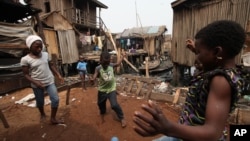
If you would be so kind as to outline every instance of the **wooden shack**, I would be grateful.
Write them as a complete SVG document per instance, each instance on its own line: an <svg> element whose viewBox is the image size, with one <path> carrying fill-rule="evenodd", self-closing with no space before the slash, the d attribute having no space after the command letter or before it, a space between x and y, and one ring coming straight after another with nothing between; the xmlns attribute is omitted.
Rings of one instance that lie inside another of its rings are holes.
<svg viewBox="0 0 250 141"><path fill-rule="evenodd" d="M51 1L47 0L31 0L30 3L33 6L42 9L40 16L46 15L50 17L49 20L46 17L46 24L57 24L58 29L52 28L54 31L51 30L51 27L44 30L45 36L53 38L47 39L51 45L47 44L50 46L57 46L58 44L60 50L61 60L59 60L59 64L62 64L63 70L66 74L68 70L70 72L76 73L76 64L78 60L79 55L86 54L91 60L96 61L96 56L100 56L94 52L94 48L96 45L92 37L97 36L101 38L103 35L103 31L107 31L108 28L105 26L104 22L101 18L101 9L103 8L107 9L108 7L104 4L97 0L55 0ZM52 39L56 36L54 36L56 30L58 40L57 45ZM101 43L104 44L105 40L102 38ZM58 18L62 19L62 23L60 23ZM67 25L64 24L67 23Z"/></svg>
<svg viewBox="0 0 250 141"><path fill-rule="evenodd" d="M27 48L25 42L26 37L33 34L36 34L34 27L34 19L38 20L37 17L38 13L42 10L25 5L20 4L22 3L17 3L14 1L9 0L7 1L1 0L0 3L0 95L4 94L10 91L29 86L31 84L23 77L20 64L20 58L24 55Z"/></svg>
<svg viewBox="0 0 250 141"><path fill-rule="evenodd" d="M164 43L165 37L165 33L167 30L166 26L164 25L160 26L155 26L139 27L135 27L128 29L124 29L124 31L120 34L118 35L116 39L120 45L119 46L126 50L130 50L133 49L137 50L141 49L148 53L149 56L154 56L158 54L159 55L162 53L161 50Z"/></svg>
<svg viewBox="0 0 250 141"><path fill-rule="evenodd" d="M175 65L174 74L174 80L176 85L184 71L180 71L183 66L187 66L188 67L193 66L195 57L195 55L185 47L185 40L189 38L193 39L196 33L200 29L210 23L217 20L222 20L224 19L236 21L241 24L245 29L250 18L250 1L248 0L206 0L177 0L171 3L173 10L173 25L172 40L171 57ZM237 64L241 63L240 62L240 56L238 56L236 60Z"/></svg>
<svg viewBox="0 0 250 141"><path fill-rule="evenodd" d="M54 56L62 61L62 64L70 64L78 61L79 57L78 49L76 43L76 39L75 32L72 25L71 24L65 17L58 12L56 11L52 11L54 12L47 13L40 16L40 18L44 26L44 32L46 40L47 46L47 51L53 56Z"/></svg>
<svg viewBox="0 0 250 141"><path fill-rule="evenodd" d="M247 24L246 32L246 36L245 47L241 56L242 62L244 66L250 68L250 19Z"/></svg>
<svg viewBox="0 0 250 141"><path fill-rule="evenodd" d="M98 35L101 34L101 30L105 30L107 29L102 19L101 18L101 8L103 8L107 9L108 7L99 1L97 0L55 0L51 1L47 0L31 0L32 7L33 6L43 10L41 14L51 13L49 12L57 11L61 14L71 23L73 27L76 31L78 37L80 36L79 34L81 33L85 35L89 34L90 35L94 35L94 34ZM76 42L79 43L78 45L79 47L80 41Z"/></svg>
<svg viewBox="0 0 250 141"><path fill-rule="evenodd" d="M135 27L127 29L124 29L124 31L116 35L116 42L118 49L118 50L122 50L126 52L129 58L130 62L140 69L141 65L145 61L145 57L149 57L149 60L156 61L152 63L154 67L152 68L158 67L160 63L159 59L162 54L163 56L165 50L164 49L165 37L167 29L166 26L163 25L159 26L155 26ZM144 66L143 69L145 68Z"/></svg>

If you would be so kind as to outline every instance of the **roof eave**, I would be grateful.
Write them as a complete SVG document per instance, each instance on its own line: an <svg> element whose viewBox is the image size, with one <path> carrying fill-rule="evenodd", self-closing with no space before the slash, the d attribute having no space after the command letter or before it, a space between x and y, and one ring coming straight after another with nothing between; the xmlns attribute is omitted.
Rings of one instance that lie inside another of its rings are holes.
<svg viewBox="0 0 250 141"><path fill-rule="evenodd" d="M173 8L185 2L186 1L188 0L177 0L171 3L172 8Z"/></svg>
<svg viewBox="0 0 250 141"><path fill-rule="evenodd" d="M107 6L101 2L97 0L92 0L92 2L93 2L98 6L101 8L108 9L108 6Z"/></svg>

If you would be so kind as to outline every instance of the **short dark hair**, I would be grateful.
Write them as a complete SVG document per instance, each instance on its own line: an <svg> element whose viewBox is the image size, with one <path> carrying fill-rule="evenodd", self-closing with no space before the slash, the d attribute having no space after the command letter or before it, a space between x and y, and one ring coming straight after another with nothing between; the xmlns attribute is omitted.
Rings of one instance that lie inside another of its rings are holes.
<svg viewBox="0 0 250 141"><path fill-rule="evenodd" d="M100 56L100 61L105 60L110 60L111 56L110 53L105 51L106 52L102 52Z"/></svg>
<svg viewBox="0 0 250 141"><path fill-rule="evenodd" d="M195 39L200 39L202 44L203 44L210 48L213 48L217 46L221 46L226 52L228 57L234 57L238 54L239 54L244 44L246 36L244 30L241 25L233 21L227 20L219 20L221 21L216 21L210 24L203 28L195 35Z"/></svg>

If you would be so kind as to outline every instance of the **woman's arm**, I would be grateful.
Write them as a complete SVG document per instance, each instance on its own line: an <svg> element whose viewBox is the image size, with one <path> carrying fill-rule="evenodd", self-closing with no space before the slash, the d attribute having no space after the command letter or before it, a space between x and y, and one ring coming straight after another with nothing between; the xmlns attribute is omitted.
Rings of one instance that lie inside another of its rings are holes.
<svg viewBox="0 0 250 141"><path fill-rule="evenodd" d="M29 67L27 66L22 66L22 71L24 76L27 80L35 85L39 88L44 88L45 86L39 81L34 80L30 75L29 71Z"/></svg>
<svg viewBox="0 0 250 141"><path fill-rule="evenodd" d="M63 82L64 84L64 79L63 78L57 70L54 65L53 62L49 61L48 64L49 62L49 66L54 75L56 75L62 84Z"/></svg>

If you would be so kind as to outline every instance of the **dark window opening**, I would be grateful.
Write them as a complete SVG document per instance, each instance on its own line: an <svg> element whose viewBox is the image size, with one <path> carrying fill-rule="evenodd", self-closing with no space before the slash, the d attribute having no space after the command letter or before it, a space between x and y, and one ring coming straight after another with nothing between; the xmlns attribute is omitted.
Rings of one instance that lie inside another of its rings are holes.
<svg viewBox="0 0 250 141"><path fill-rule="evenodd" d="M45 7L45 13L49 13L51 11L50 6L50 2L46 2L44 3Z"/></svg>

